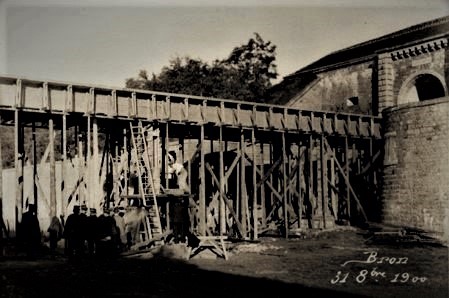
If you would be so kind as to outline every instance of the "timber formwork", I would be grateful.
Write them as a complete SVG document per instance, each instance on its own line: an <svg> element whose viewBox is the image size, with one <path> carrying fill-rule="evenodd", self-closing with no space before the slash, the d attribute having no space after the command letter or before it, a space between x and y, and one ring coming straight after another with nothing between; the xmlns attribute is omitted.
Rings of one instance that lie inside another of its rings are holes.
<svg viewBox="0 0 449 298"><path fill-rule="evenodd" d="M0 77L0 109L1 125L14 127L14 150L15 186L15 198L2 198L15 201L16 223L20 222L23 210L30 201L37 203L40 193L36 181L36 170L32 176L34 189L32 198L24 198L24 180L23 169L26 158L32 155L33 164L49 161L49 217L71 213L67 207L76 192L78 202L92 206L92 200L101 200L101 205L117 205L122 198L130 195L132 181L130 137L130 123L140 123L159 133L152 143L154 154L160 149L159 162L161 166L157 185L161 185L162 193L170 188L167 154L173 142L179 145L178 158L187 168L190 193L190 229L198 235L207 236L232 235L241 238L256 238L263 233L276 231L287 237L298 229L317 228L331 228L336 225L373 220L376 212L377 169L381 146L380 117L364 115L305 110L281 106L158 92L33 80L13 77ZM79 178L71 190L64 186L67 165L74 156L78 156ZM37 152L36 129L48 142L45 152ZM170 229L169 201L163 208L166 216L165 229ZM55 163L62 162L62 169L56 178ZM87 190L83 195L78 189L82 186ZM58 196L62 202L56 202Z"/></svg>

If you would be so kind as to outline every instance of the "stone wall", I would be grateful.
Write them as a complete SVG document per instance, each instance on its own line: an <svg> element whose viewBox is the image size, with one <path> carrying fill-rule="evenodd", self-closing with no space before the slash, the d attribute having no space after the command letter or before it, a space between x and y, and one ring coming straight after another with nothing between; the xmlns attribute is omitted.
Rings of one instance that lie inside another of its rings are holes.
<svg viewBox="0 0 449 298"><path fill-rule="evenodd" d="M325 71L317 74L318 78L299 94L290 103L291 106L306 109L310 109L332 111L342 111L355 113L368 114L372 114L372 75L373 71L372 62L366 62L337 69ZM350 106L346 102L351 98L358 98L358 104Z"/></svg>
<svg viewBox="0 0 449 298"><path fill-rule="evenodd" d="M402 94L400 93L405 91L403 87L411 80L421 74L429 74L439 79L445 88L449 83L447 67L449 62L447 61L448 51L448 38L442 38L406 47L378 54L378 87L379 111L398 104L398 99Z"/></svg>
<svg viewBox="0 0 449 298"><path fill-rule="evenodd" d="M449 97L445 97L391 108L384 110L383 114L385 121L385 148L382 197L383 207L383 221L388 224L422 229L432 233L440 239L448 239L449 219L449 112Z"/></svg>

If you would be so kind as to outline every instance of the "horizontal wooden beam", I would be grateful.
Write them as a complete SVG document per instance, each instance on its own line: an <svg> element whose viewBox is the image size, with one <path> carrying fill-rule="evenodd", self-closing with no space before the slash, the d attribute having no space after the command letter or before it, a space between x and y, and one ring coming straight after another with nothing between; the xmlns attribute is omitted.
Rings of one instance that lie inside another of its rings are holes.
<svg viewBox="0 0 449 298"><path fill-rule="evenodd" d="M265 130L273 130L296 133L309 133L335 135L350 135L354 137L365 137L380 138L381 117L366 115L313 110L301 110L297 108L276 105L203 97L190 95L99 86L35 80L13 77L0 76L0 110L17 109L34 113L48 113L52 114L75 113L92 116L98 118L170 122L222 125L224 126L254 128Z"/></svg>

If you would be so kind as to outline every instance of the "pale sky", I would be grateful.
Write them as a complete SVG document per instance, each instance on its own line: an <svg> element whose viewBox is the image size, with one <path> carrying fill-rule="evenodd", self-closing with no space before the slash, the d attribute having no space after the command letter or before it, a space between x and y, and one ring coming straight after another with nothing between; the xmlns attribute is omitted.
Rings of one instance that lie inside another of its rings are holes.
<svg viewBox="0 0 449 298"><path fill-rule="evenodd" d="M0 74L42 79L123 87L126 78L136 76L140 68L156 74L176 56L188 56L208 61L226 58L234 47L244 43L256 32L277 46L277 60L279 79L311 63L329 53L418 23L449 15L449 0L399 0L357 1L353 0L329 1L309 1L307 6L305 1L281 0L245 1L241 0L221 1L191 0L151 1L137 0L125 1L117 0L107 1L81 0L77 1L61 0L20 0L10 1L0 0Z"/></svg>

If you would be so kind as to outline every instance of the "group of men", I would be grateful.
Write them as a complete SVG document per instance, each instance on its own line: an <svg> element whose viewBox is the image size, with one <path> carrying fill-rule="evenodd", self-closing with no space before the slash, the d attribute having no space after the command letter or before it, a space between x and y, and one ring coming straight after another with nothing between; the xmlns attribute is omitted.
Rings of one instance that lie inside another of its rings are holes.
<svg viewBox="0 0 449 298"><path fill-rule="evenodd" d="M74 206L72 214L68 216L64 229L64 236L66 243L66 254L70 257L78 257L87 254L90 256L109 257L114 255L126 249L127 240L126 236L124 215L125 211L123 207L117 207L113 209L103 208L103 214L97 217L96 209L92 208L89 209L89 215L87 215L88 208L84 205L80 206Z"/></svg>

